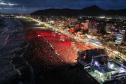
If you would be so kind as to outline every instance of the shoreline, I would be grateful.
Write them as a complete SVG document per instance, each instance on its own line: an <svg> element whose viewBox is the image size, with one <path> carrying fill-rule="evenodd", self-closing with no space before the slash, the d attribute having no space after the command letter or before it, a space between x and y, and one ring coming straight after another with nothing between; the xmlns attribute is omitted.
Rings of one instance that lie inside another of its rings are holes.
<svg viewBox="0 0 126 84"><path fill-rule="evenodd" d="M3 47L0 50L0 76L1 74L0 79L0 84L34 84L33 76L31 67L28 63L27 60L22 57L24 55L25 51L26 50L28 45L26 41L24 39L24 34L26 34L22 31L23 29L22 23L21 25L20 22L15 19L4 19L4 18L2 19L6 21L2 24L7 26L2 27L1 30L0 35L1 33L1 40L4 40L1 42L1 46L3 41L5 43ZM3 31L2 29L3 28ZM4 38L6 39L3 39Z"/></svg>
<svg viewBox="0 0 126 84"><path fill-rule="evenodd" d="M24 52L20 57L13 57L12 60L13 60L12 63L15 67L16 69L20 71L21 75L19 78L21 78L18 80L22 80L18 83L21 84L19 83L24 84L35 84L34 75L32 67L29 63L29 60L25 58L29 53L27 51L29 47L29 45L28 41L24 38L21 39L24 41L22 45L19 46L26 45L22 47L23 49L21 50L25 50L25 54ZM23 24L19 19L15 19L18 21L22 24L24 28L23 27L24 37L26 33L24 31L26 30L24 30L26 26L25 24L24 26L24 22ZM17 56L18 54L19 53L21 52L17 52Z"/></svg>

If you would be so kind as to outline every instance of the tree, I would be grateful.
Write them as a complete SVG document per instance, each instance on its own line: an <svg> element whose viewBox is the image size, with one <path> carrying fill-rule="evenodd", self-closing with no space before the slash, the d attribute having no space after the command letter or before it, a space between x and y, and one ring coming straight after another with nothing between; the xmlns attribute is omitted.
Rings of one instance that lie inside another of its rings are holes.
<svg viewBox="0 0 126 84"><path fill-rule="evenodd" d="M88 30L84 30L83 29L82 34L87 34L88 32Z"/></svg>
<svg viewBox="0 0 126 84"><path fill-rule="evenodd" d="M120 44L115 44L116 47L120 46L118 45Z"/></svg>

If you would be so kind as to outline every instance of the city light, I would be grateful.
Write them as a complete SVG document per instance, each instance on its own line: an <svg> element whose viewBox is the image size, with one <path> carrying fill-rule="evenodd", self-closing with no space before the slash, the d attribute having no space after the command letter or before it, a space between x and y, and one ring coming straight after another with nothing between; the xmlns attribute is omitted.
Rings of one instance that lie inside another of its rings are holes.
<svg viewBox="0 0 126 84"><path fill-rule="evenodd" d="M112 70L114 68L114 64L111 64L109 65Z"/></svg>
<svg viewBox="0 0 126 84"><path fill-rule="evenodd" d="M94 65L99 66L100 65L96 60L94 64Z"/></svg>
<svg viewBox="0 0 126 84"><path fill-rule="evenodd" d="M126 70L125 69L121 67L119 70L119 73L123 73L126 72Z"/></svg>

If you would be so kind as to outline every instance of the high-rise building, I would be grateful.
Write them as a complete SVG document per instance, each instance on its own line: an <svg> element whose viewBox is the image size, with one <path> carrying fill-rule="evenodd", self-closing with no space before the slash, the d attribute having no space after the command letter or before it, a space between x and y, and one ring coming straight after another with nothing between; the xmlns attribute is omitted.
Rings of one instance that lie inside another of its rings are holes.
<svg viewBox="0 0 126 84"><path fill-rule="evenodd" d="M117 44L121 44L123 40L123 35L121 34L117 34L117 36L115 42Z"/></svg>
<svg viewBox="0 0 126 84"><path fill-rule="evenodd" d="M81 29L86 30L88 29L89 25L89 20L86 20L84 24L84 22L81 23L81 26L82 24Z"/></svg>
<svg viewBox="0 0 126 84"><path fill-rule="evenodd" d="M88 34L93 35L97 34L97 29L93 28L89 28L91 29L88 29Z"/></svg>
<svg viewBox="0 0 126 84"><path fill-rule="evenodd" d="M88 28L88 24L90 23L84 23L84 30L87 30Z"/></svg>

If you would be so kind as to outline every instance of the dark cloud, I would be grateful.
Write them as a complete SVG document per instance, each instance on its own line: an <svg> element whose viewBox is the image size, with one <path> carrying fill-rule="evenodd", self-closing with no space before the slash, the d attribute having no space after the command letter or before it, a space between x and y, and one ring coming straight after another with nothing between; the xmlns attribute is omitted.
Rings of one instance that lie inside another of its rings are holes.
<svg viewBox="0 0 126 84"><path fill-rule="evenodd" d="M6 2L14 3L19 4L14 6L15 7L23 7L21 6L28 7L39 7L43 5L46 1L47 0L6 0Z"/></svg>
<svg viewBox="0 0 126 84"><path fill-rule="evenodd" d="M126 4L126 0L0 0L0 2L3 1L1 2L7 3L18 4L16 5L11 6L9 5L0 5L0 8L10 8L10 7L14 9L15 9L15 10L20 8L21 9L29 9L27 10L31 9L37 10L38 8L38 10L42 9L53 8L68 8L75 9L73 8L81 9L85 7L88 7L92 5L97 5L102 8L105 9L122 9L126 8L125 2ZM22 10L25 11L26 11L26 10Z"/></svg>
<svg viewBox="0 0 126 84"><path fill-rule="evenodd" d="M97 0L59 0L62 1L99 1Z"/></svg>
<svg viewBox="0 0 126 84"><path fill-rule="evenodd" d="M112 2L119 1L119 0L58 0L61 1L68 2L72 2L85 1L107 1ZM121 0L120 1L124 1L125 0Z"/></svg>
<svg viewBox="0 0 126 84"><path fill-rule="evenodd" d="M44 8L49 7L53 7L51 8L59 6L63 7L64 6L65 7L70 6L68 7L73 6L71 7L75 6L76 7L77 6L78 8L78 4L82 5L82 4L86 5L90 5L89 6L93 4L96 5L98 2L99 4L97 5L100 5L101 2L103 6L105 4L103 3L108 3L108 5L112 4L113 2L116 6L117 3L114 2L120 1L118 2L122 1L126 1L124 0L6 0L6 2L9 2L18 4L19 5L14 5L14 7L46 7Z"/></svg>

